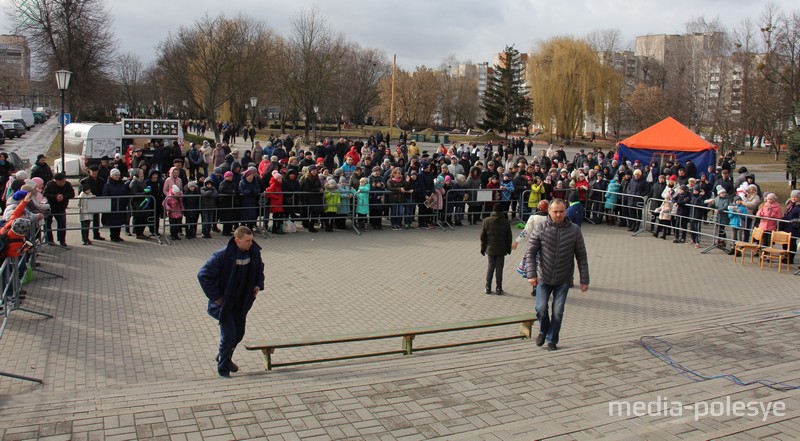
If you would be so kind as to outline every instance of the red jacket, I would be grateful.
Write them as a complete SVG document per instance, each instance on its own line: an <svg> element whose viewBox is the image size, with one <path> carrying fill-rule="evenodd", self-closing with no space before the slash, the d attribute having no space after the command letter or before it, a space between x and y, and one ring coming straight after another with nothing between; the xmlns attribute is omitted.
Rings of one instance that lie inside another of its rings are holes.
<svg viewBox="0 0 800 441"><path fill-rule="evenodd" d="M284 213L283 204L283 198L284 196L281 192L281 182L277 179L272 179L270 184L268 188L266 189L265 194L269 201L270 209L270 213Z"/></svg>

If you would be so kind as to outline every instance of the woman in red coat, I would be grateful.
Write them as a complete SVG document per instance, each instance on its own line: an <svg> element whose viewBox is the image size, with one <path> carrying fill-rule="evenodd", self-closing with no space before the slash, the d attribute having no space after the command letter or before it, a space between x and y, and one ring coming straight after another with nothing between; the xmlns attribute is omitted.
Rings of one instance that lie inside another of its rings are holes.
<svg viewBox="0 0 800 441"><path fill-rule="evenodd" d="M284 234L283 229L283 223L284 213L283 202L284 196L282 192L282 175L275 169L272 173L272 178L269 187L266 189L265 194L269 202L270 210L273 219L272 230L272 234Z"/></svg>

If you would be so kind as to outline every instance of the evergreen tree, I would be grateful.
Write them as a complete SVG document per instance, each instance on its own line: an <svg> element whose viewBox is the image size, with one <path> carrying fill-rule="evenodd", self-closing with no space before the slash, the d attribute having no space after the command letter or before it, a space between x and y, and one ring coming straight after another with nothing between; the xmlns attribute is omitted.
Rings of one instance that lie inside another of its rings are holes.
<svg viewBox="0 0 800 441"><path fill-rule="evenodd" d="M495 65L492 74L488 78L486 90L483 99L482 108L485 112L484 122L480 125L483 130L495 130L507 134L523 126L527 126L530 122L530 103L528 86L525 86L524 69L519 51L512 46L505 48L501 61L502 65Z"/></svg>

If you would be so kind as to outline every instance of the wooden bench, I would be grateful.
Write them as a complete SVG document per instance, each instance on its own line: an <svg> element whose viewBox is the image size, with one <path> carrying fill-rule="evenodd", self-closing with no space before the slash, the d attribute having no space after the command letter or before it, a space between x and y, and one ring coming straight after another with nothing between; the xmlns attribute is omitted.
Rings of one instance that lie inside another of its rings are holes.
<svg viewBox="0 0 800 441"><path fill-rule="evenodd" d="M309 337L281 340L250 341L245 343L245 349L250 350L258 350L263 352L265 367L268 371L275 367L360 358L374 356L396 354L411 355L413 352L516 339L531 339L532 325L536 320L536 313L530 313L515 316L467 321L456 323L442 324L393 330L339 335ZM401 349L395 350L348 355L330 358L315 359L278 363L272 363L272 356L276 349L373 340L393 338L402 337L402 344ZM413 341L416 336L421 335L501 326L520 323L519 334L503 337L423 347L413 347Z"/></svg>

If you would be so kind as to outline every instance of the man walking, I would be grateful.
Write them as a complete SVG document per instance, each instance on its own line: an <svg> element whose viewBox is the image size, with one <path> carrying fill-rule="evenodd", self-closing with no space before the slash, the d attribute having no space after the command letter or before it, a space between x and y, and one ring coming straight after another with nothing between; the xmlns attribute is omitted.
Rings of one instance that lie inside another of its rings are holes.
<svg viewBox="0 0 800 441"><path fill-rule="evenodd" d="M231 372L238 372L238 366L231 360L234 350L244 337L247 314L252 306L258 292L264 290L264 264L261 257L261 247L253 241L253 232L245 226L240 226L234 232L233 236L225 247L215 252L198 272L198 280L208 300L208 314L219 320L220 332L220 342L217 360L217 371L222 378L229 378Z"/></svg>
<svg viewBox="0 0 800 441"><path fill-rule="evenodd" d="M481 239L481 255L488 255L488 265L486 277L486 281L485 294L491 294L492 277L496 278L496 295L503 295L502 281L505 255L512 253L512 235L510 223L505 214L503 204L495 204L491 215L483 221L480 239Z"/></svg>
<svg viewBox="0 0 800 441"><path fill-rule="evenodd" d="M581 229L567 218L566 213L567 204L561 199L555 199L550 203L549 217L531 236L526 255L527 277L530 284L536 288L536 304L537 318L540 324L540 332L536 339L536 344L541 347L547 340L548 350L555 351L557 347L567 294L573 277L575 260L577 259L580 276L580 288L582 292L588 291L589 279L588 260ZM553 298L552 318L548 311L551 294Z"/></svg>

